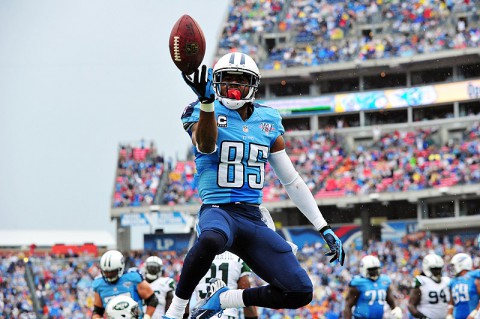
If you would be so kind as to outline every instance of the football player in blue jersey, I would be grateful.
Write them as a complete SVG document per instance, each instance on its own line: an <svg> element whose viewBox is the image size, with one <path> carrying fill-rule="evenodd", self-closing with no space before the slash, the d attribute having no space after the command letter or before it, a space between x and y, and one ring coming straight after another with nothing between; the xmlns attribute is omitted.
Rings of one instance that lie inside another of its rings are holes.
<svg viewBox="0 0 480 319"><path fill-rule="evenodd" d="M395 302L391 288L391 278L380 274L380 262L378 258L371 255L367 255L362 258L360 265L360 276L355 276L350 283L345 303L344 316L345 319L352 319L352 307L356 306L353 314L353 318L358 319L380 319L384 318L384 308L387 303L390 307L391 311L390 317L397 319L403 318L403 311L397 306L395 306Z"/></svg>
<svg viewBox="0 0 480 319"><path fill-rule="evenodd" d="M102 318L105 312L105 308L109 301L120 295L129 297L139 304L142 304L142 299L147 307L145 314L140 313L138 318L150 319L158 303L156 296L148 283L143 278L141 274L137 271L130 271L124 274L125 263L122 253L116 250L110 250L102 255L100 262L101 276L96 277L92 284L94 292L94 307L92 319Z"/></svg>
<svg viewBox="0 0 480 319"><path fill-rule="evenodd" d="M242 258L256 274L270 284L244 290L225 287L212 287L210 296L190 313L193 319L209 318L227 308L258 306L270 308L298 308L309 304L312 299L312 283L306 271L301 267L290 246L285 240L263 222L259 206L262 202L262 191L265 179L265 166L268 161L294 203L322 235L330 250L331 262L337 261L343 266L345 256L341 241L334 233L322 215L310 190L297 172L285 151L284 130L278 110L254 102L260 79L260 72L254 60L248 55L236 52L227 54L218 60L213 70L203 66L191 76L183 75L184 79L198 97L197 101L187 106L182 116L183 124L192 141L197 171L198 191L203 203L199 211L198 228L198 239L187 255L172 303L164 318L182 318L185 307L196 286L208 270L215 256L227 250Z"/></svg>
<svg viewBox="0 0 480 319"><path fill-rule="evenodd" d="M451 295L447 318L448 319L472 319L476 318L480 306L479 302L480 290L479 270L472 270L473 266L472 258L468 254L462 253L458 253L452 257L450 262L453 266L453 270L455 277L451 279L449 286Z"/></svg>

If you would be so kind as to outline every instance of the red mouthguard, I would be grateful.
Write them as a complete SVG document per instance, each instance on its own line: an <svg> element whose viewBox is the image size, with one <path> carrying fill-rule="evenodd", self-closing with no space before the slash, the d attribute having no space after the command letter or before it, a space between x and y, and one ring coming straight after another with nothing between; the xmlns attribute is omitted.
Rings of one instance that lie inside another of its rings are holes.
<svg viewBox="0 0 480 319"><path fill-rule="evenodd" d="M239 100L241 99L241 92L237 89L229 89L227 94L228 98Z"/></svg>

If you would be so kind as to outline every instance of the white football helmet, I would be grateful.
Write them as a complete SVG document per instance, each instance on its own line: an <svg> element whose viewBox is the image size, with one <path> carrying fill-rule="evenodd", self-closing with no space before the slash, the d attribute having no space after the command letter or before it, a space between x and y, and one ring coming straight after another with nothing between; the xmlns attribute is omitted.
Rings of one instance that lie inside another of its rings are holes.
<svg viewBox="0 0 480 319"><path fill-rule="evenodd" d="M431 253L426 255L423 259L422 264L422 269L424 274L428 277L429 277L438 282L440 282L442 275L442 269L444 265L444 262L441 256Z"/></svg>
<svg viewBox="0 0 480 319"><path fill-rule="evenodd" d="M360 272L361 276L374 280L377 280L380 275L380 262L378 258L374 256L370 255L366 255L361 259L360 266Z"/></svg>
<svg viewBox="0 0 480 319"><path fill-rule="evenodd" d="M463 253L459 253L455 255L452 258L450 263L453 265L454 269L454 274L457 275L462 271L465 270L472 270L473 266L472 258L467 254Z"/></svg>
<svg viewBox="0 0 480 319"><path fill-rule="evenodd" d="M244 53L235 52L233 53L229 53L220 58L213 68L213 82L217 100L218 100L229 109L235 110L245 105L244 103L253 102L255 98L255 94L258 89L260 81L260 72L258 66L252 58ZM249 84L245 85L248 89L241 93L237 88L237 83L227 82L223 79L227 74L247 77ZM222 86L224 86L224 89L222 93Z"/></svg>
<svg viewBox="0 0 480 319"><path fill-rule="evenodd" d="M138 303L134 301L131 297L123 295L119 295L110 300L107 305L106 308L107 319L135 319L139 318L140 311L139 308Z"/></svg>
<svg viewBox="0 0 480 319"><path fill-rule="evenodd" d="M100 263L101 272L103 277L107 282L112 283L116 282L123 274L125 266L124 258L121 252L114 250L110 250L103 254L101 258Z"/></svg>
<svg viewBox="0 0 480 319"><path fill-rule="evenodd" d="M151 282L157 279L161 275L162 267L163 269L163 264L162 259L156 256L151 256L146 259L145 264L145 277Z"/></svg>

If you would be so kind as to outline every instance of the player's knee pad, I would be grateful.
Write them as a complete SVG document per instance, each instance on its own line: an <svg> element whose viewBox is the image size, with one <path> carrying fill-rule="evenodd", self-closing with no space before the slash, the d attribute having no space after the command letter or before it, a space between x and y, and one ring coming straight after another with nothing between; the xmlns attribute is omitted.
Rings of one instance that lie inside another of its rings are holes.
<svg viewBox="0 0 480 319"><path fill-rule="evenodd" d="M227 242L225 236L218 232L214 231L205 231L200 234L198 240L198 244L202 251L214 253L216 255L223 252L225 248Z"/></svg>
<svg viewBox="0 0 480 319"><path fill-rule="evenodd" d="M309 291L310 292L285 292L284 295L284 308L292 309L296 309L307 305L312 301L313 297L313 292Z"/></svg>

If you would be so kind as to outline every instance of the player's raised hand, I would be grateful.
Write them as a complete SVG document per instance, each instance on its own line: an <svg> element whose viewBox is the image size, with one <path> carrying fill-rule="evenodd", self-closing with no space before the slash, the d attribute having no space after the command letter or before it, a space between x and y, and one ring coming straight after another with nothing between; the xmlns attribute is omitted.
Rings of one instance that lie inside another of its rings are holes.
<svg viewBox="0 0 480 319"><path fill-rule="evenodd" d="M209 103L213 103L215 99L215 94L213 86L213 69L203 65L200 73L200 69L198 69L194 72L193 77L182 73L182 76L184 80L190 87L198 97L201 103L207 104Z"/></svg>
<svg viewBox="0 0 480 319"><path fill-rule="evenodd" d="M345 253L342 244L341 240L338 238L332 230L330 226L327 225L320 230L320 232L328 246L329 246L330 250L329 252L324 255L329 256L334 256L330 259L330 263L334 262L334 261L338 260L339 264L343 266L345 257Z"/></svg>

